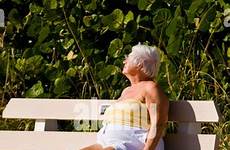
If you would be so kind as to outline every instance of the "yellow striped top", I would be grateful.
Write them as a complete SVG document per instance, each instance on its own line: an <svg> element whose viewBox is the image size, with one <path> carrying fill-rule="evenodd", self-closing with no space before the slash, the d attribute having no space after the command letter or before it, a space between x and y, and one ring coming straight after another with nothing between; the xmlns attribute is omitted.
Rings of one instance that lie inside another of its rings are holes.
<svg viewBox="0 0 230 150"><path fill-rule="evenodd" d="M150 125L150 119L148 111L146 105L137 100L126 100L124 101L118 102L112 105L108 108L106 110L104 116L105 117L103 123L110 124L125 125L133 127L138 127L146 129L149 129Z"/></svg>

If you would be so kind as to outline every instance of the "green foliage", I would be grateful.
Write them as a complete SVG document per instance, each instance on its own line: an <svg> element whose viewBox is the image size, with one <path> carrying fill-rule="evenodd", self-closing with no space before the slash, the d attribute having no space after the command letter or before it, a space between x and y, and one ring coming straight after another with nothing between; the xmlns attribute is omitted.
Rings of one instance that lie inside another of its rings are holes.
<svg viewBox="0 0 230 150"><path fill-rule="evenodd" d="M214 100L218 105L224 120L218 124L213 124L205 127L214 129L209 132L216 132L222 140L220 145L221 149L227 149L226 141L230 139L225 135L230 134L229 102L230 60L230 38L229 34L230 28L223 23L229 15L230 5L223 0L128 0L120 0L116 1L106 0L82 0L78 1L54 0L42 0L38 1L24 0L2 0L0 3L5 12L6 18L6 32L4 40L4 48L0 49L0 95L4 101L12 97L41 97L64 98L89 98L93 97L104 98L118 98L123 88L128 85L127 80L122 76L121 71L124 55L130 52L132 46L140 42L161 47L161 66L158 81L170 99L174 100L185 99L203 99Z"/></svg>

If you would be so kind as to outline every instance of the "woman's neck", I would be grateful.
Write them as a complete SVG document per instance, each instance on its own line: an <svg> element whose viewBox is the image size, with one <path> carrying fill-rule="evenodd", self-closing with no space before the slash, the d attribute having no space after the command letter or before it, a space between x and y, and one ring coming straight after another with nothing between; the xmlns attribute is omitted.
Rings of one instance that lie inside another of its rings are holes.
<svg viewBox="0 0 230 150"><path fill-rule="evenodd" d="M153 80L148 77L144 76L140 76L136 75L137 76L131 76L128 78L131 84L131 86L134 86L143 81L149 81Z"/></svg>

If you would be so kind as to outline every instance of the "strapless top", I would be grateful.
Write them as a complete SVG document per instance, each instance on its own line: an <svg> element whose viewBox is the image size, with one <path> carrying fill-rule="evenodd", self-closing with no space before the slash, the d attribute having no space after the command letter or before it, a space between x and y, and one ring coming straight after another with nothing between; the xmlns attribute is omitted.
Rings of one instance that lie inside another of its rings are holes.
<svg viewBox="0 0 230 150"><path fill-rule="evenodd" d="M114 104L107 108L104 114L104 119L103 124L110 124L125 125L133 127L138 127L140 128L149 129L150 125L150 119L149 114L147 109L146 104L142 103L141 102L137 100L130 99L128 100L123 100Z"/></svg>

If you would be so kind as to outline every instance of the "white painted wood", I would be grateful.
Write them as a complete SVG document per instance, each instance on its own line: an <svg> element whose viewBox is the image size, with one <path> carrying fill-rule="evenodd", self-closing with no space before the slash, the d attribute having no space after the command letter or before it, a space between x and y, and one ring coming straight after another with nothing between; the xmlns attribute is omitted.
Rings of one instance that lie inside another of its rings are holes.
<svg viewBox="0 0 230 150"><path fill-rule="evenodd" d="M83 147L92 144L96 142L96 132L62 132L48 131L44 132L24 131L0 131L0 149L3 150L78 150ZM215 135L205 135L201 134L195 135L184 135L177 134L173 135L168 135L165 139L165 150L214 150L214 148L218 143Z"/></svg>
<svg viewBox="0 0 230 150"><path fill-rule="evenodd" d="M188 122L219 122L220 120L220 115L216 106L215 107L215 103L212 101L172 101L170 102L169 113L169 121Z"/></svg>
<svg viewBox="0 0 230 150"><path fill-rule="evenodd" d="M56 119L65 120L77 120L81 119L96 120L103 120L103 116L101 113L102 105L110 105L117 101L113 100L96 100L87 99L89 100L75 99L36 99L30 100L32 99L18 98L12 98L3 112L3 118L14 118L37 119L51 119L58 120ZM169 117L169 121L188 122L218 122L220 119L217 109L213 101L176 101L178 102L170 101Z"/></svg>
<svg viewBox="0 0 230 150"><path fill-rule="evenodd" d="M165 150L218 150L218 144L219 142L216 136L217 135L209 134L201 134L195 135L177 134L169 134L164 138L165 146Z"/></svg>
<svg viewBox="0 0 230 150"><path fill-rule="evenodd" d="M27 131L0 131L0 150L78 150L83 147L87 146L96 142L96 133L94 132L65 132L47 131L43 132Z"/></svg>
<svg viewBox="0 0 230 150"><path fill-rule="evenodd" d="M46 120L42 119L39 119L35 120L34 132L35 131L45 131L45 128Z"/></svg>
<svg viewBox="0 0 230 150"><path fill-rule="evenodd" d="M34 100L28 99L20 99L16 98L18 99L11 99L7 105L3 112L3 117L6 118L14 118L35 119L39 119L70 120L78 120L82 119L91 120L103 120L103 115L100 114L100 109L102 105L110 105L116 101L112 100L93 100L87 99L89 100L75 99L32 99Z"/></svg>
<svg viewBox="0 0 230 150"><path fill-rule="evenodd" d="M0 27L5 27L5 22L4 24L5 20L4 22L5 17L4 14L4 10L2 9L0 9Z"/></svg>
<svg viewBox="0 0 230 150"><path fill-rule="evenodd" d="M36 119L35 122L34 131L57 131L58 127L57 122L57 120L50 120L46 119L48 120L42 119Z"/></svg>

